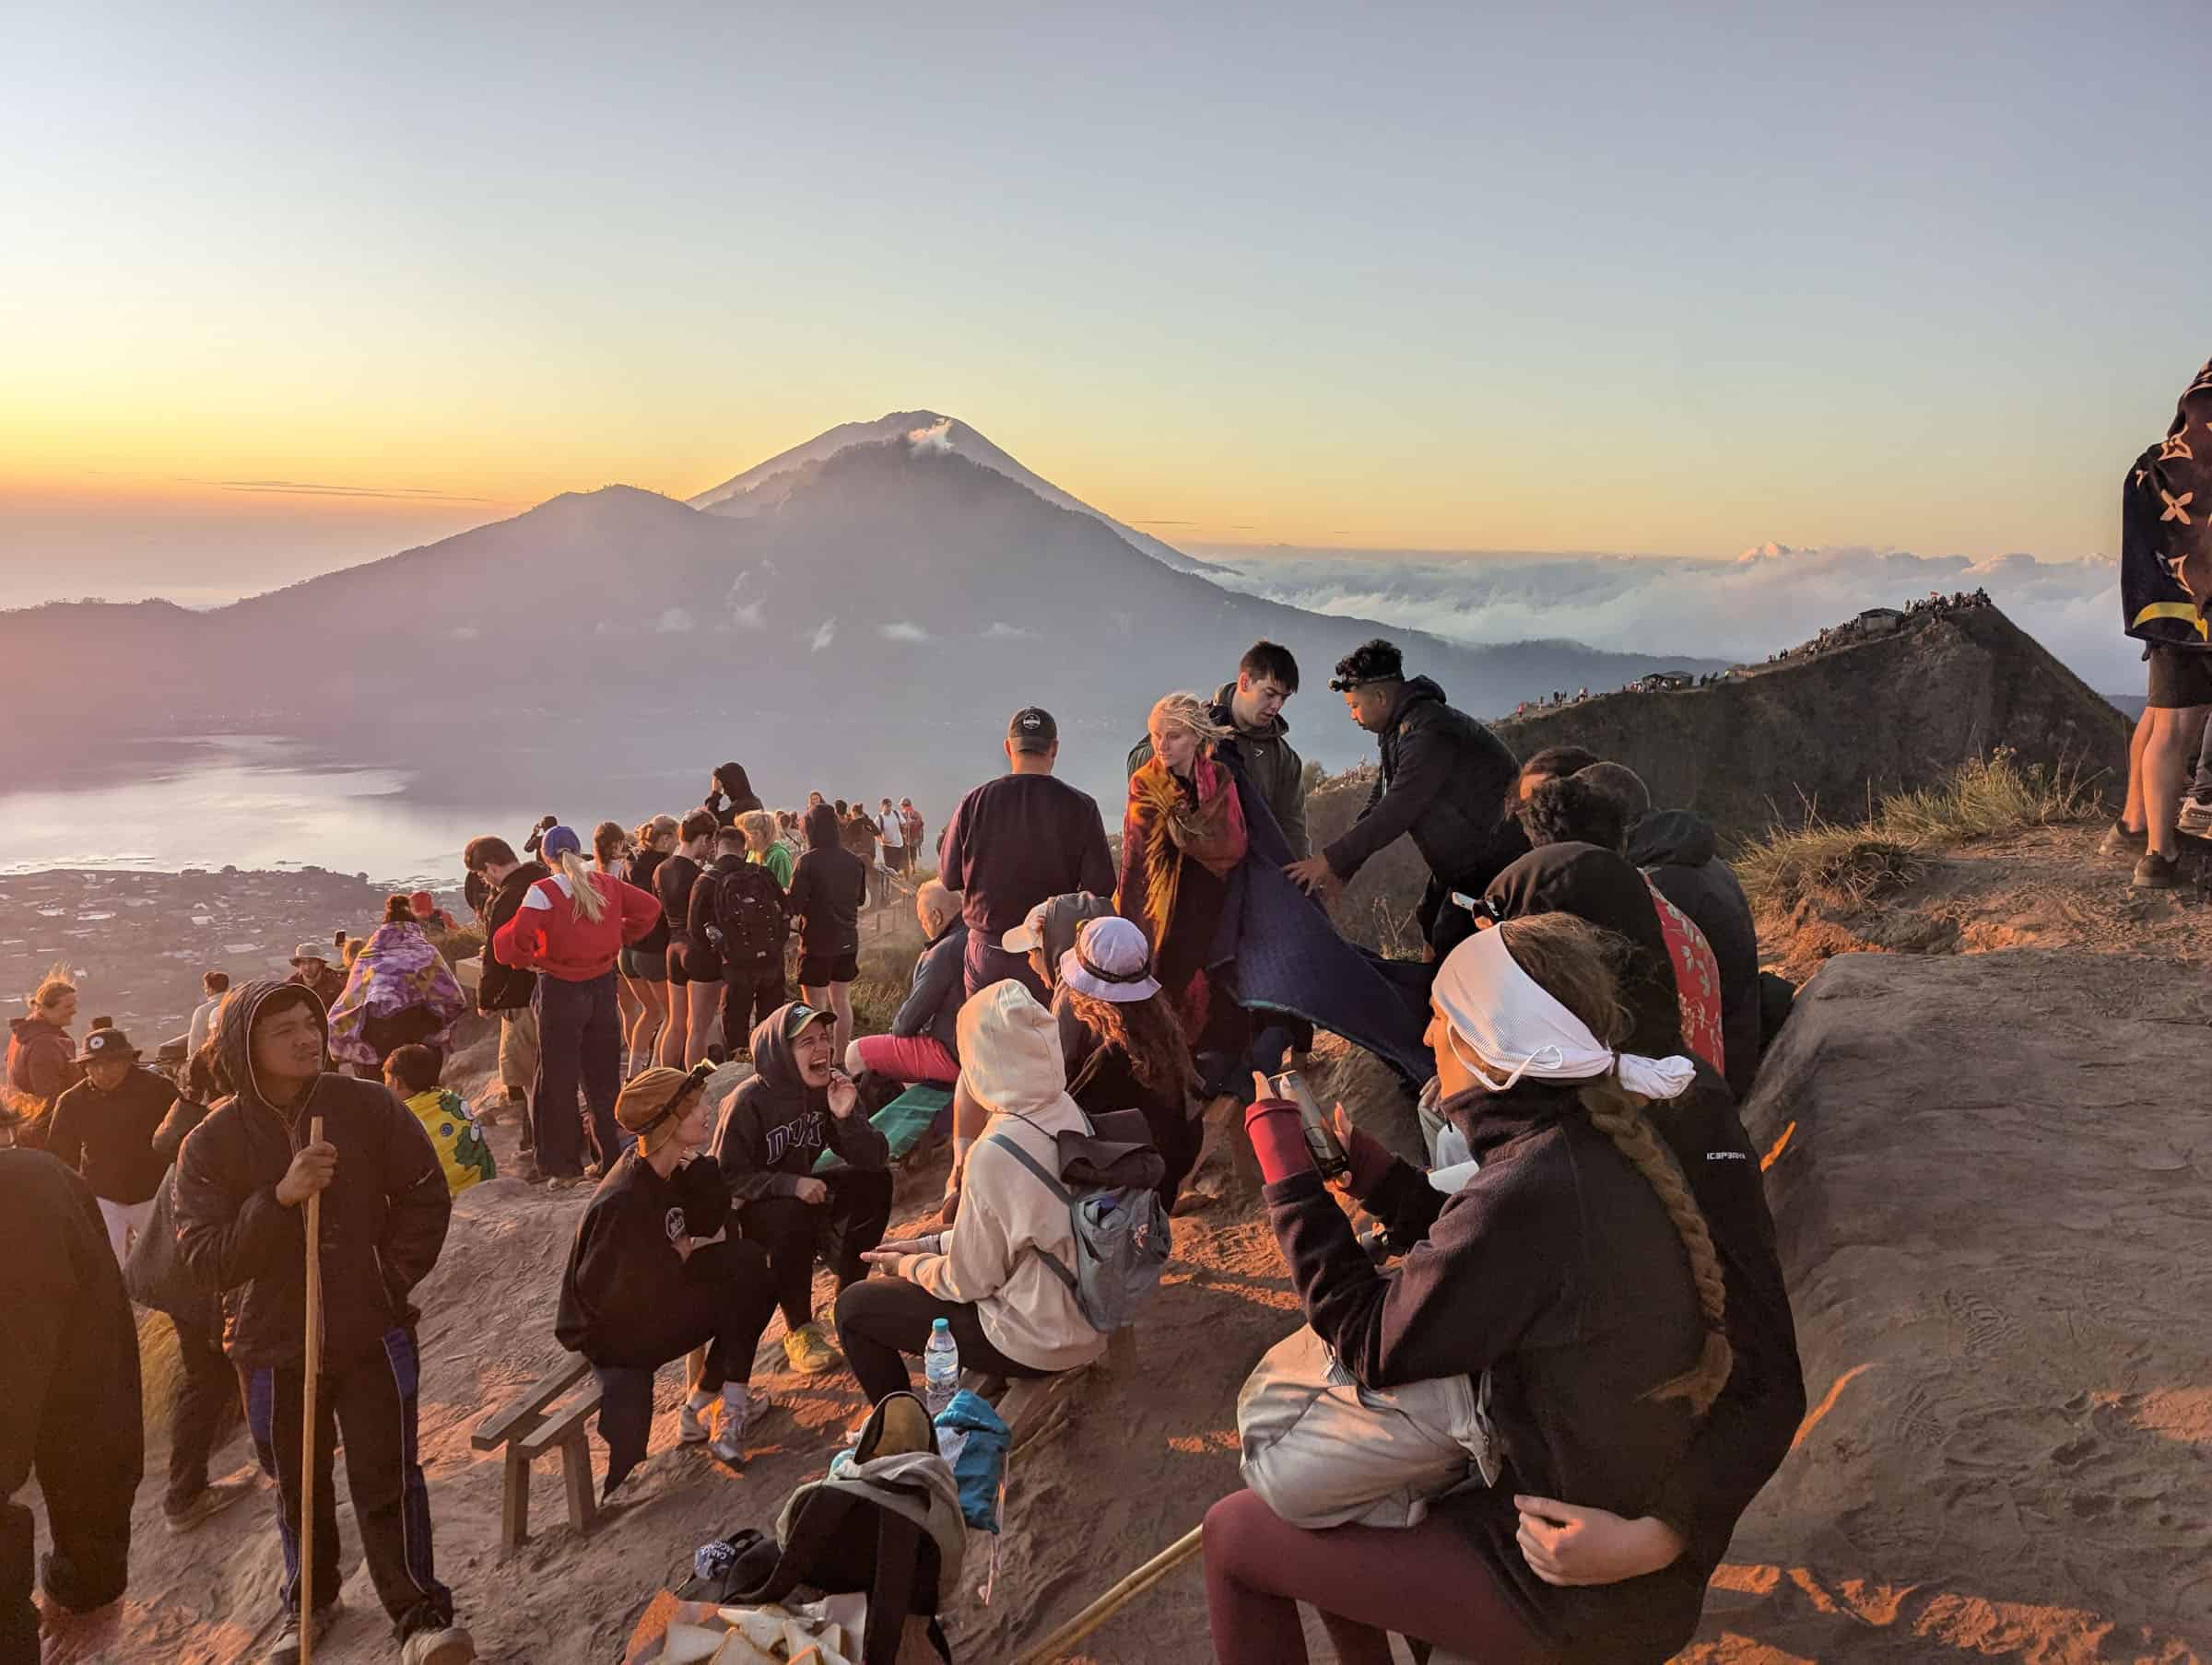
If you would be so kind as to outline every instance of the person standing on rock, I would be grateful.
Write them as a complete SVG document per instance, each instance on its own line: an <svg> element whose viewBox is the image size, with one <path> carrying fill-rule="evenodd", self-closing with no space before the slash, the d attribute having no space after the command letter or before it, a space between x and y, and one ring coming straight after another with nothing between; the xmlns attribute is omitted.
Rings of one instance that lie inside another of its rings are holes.
<svg viewBox="0 0 2212 1665"><path fill-rule="evenodd" d="M680 822L678 847L653 870L653 888L667 929L666 958L669 993L669 1020L659 1043L657 1061L661 1067L687 1069L704 1060L717 1016L722 991L721 964L711 944L692 938L688 927L690 897L705 865L712 860L712 841L721 826L713 812L703 807L690 812Z"/></svg>
<svg viewBox="0 0 2212 1665"><path fill-rule="evenodd" d="M1288 723L1280 712L1299 688L1299 667L1288 648L1263 639L1248 650L1241 661L1236 680L1216 689L1209 713L1212 723L1230 732L1220 745L1235 747L1247 775L1259 791L1275 819L1294 861L1303 861L1312 853L1306 820L1304 763L1287 741ZM1131 776L1155 755L1149 733L1128 754L1127 768Z"/></svg>
<svg viewBox="0 0 2212 1665"><path fill-rule="evenodd" d="M186 1052L188 1057L197 1053L205 1044L211 1030L215 1014L230 985L228 973L211 968L203 975L203 990L206 997L193 1014L188 1026Z"/></svg>
<svg viewBox="0 0 2212 1665"><path fill-rule="evenodd" d="M135 1237L145 1229L167 1161L154 1152L152 1141L179 1092L166 1076L139 1066L139 1051L105 1018L97 1018L77 1058L86 1078L56 1099L44 1148L84 1178L98 1202L118 1266L126 1263Z"/></svg>
<svg viewBox="0 0 2212 1665"><path fill-rule="evenodd" d="M1056 722L1049 712L1034 705L1014 712L1005 743L1009 772L970 791L958 805L940 838L938 879L962 897L962 913L970 927L964 972L967 995L1006 978L1020 981L1041 1002L1050 997L1023 953L1003 947L1003 935L1023 924L1033 908L1055 896L1082 891L1106 897L1113 893L1116 875L1097 802L1053 776L1059 750Z"/></svg>
<svg viewBox="0 0 2212 1665"><path fill-rule="evenodd" d="M713 770L711 788L701 806L715 816L718 827L726 827L735 823L739 816L764 808L762 802L751 786L747 770L738 763L729 762Z"/></svg>
<svg viewBox="0 0 2212 1665"><path fill-rule="evenodd" d="M2135 888L2171 889L2180 880L2180 837L2212 834L2212 754L2202 757L2194 784L2189 778L2212 711L2212 627L2206 616L2212 604L2212 362L2207 362L2183 392L2165 438L2144 451L2130 468L2123 487L2121 588L2124 633L2143 642L2149 667L2147 731L2141 738L2139 794L2131 782L2129 807L2140 810L2144 845L2130 882ZM2133 842L2124 816L2121 846Z"/></svg>
<svg viewBox="0 0 2212 1665"><path fill-rule="evenodd" d="M534 1184L541 1178L535 1159L531 1096L538 1064L538 1020L534 1000L537 976L526 967L510 966L500 957L495 940L499 930L513 918L532 886L550 874L542 861L518 862L511 844L495 835L473 838L464 850L465 867L484 886L486 901L482 915L485 932L477 999L478 1010L500 1020L498 1070L510 1106L520 1108L520 1178Z"/></svg>
<svg viewBox="0 0 2212 1665"><path fill-rule="evenodd" d="M612 1110L621 1085L622 1037L615 979L619 949L642 939L661 914L653 897L625 881L593 872L582 858L582 841L571 827L555 827L545 833L540 849L554 872L530 887L515 912L490 939L501 961L539 973L534 997L538 1015L539 1063L531 1092L537 1159L552 1187L567 1190L583 1182L582 1126L576 1108L579 1087L588 1106L600 1175L622 1149Z"/></svg>
<svg viewBox="0 0 2212 1665"><path fill-rule="evenodd" d="M215 1045L221 1081L234 1094L185 1138L175 1189L175 1241L181 1259L204 1286L228 1292L227 1351L238 1372L257 1458L278 1486L278 1530L284 1551L283 1627L264 1665L295 1665L300 1651L300 1583L303 1554L312 1556L320 1605L307 1618L317 1640L341 1614L335 1498L328 1467L342 1435L353 1509L373 1585L402 1644L403 1665L458 1665L476 1657L467 1633L453 1626L453 1598L434 1574L428 1492L418 1453L418 1315L407 1296L437 1262L453 1207L437 1155L422 1126L382 1085L328 1073L326 1020L319 1002L290 986L265 979L235 991L222 1011ZM325 1192L321 1231L322 1366L316 1398L315 1514L309 1542L300 1542L306 1309L305 1202Z"/></svg>
<svg viewBox="0 0 2212 1665"><path fill-rule="evenodd" d="M313 941L298 944L290 962L292 972L289 981L314 991L326 1012L335 1005L346 986L347 972L331 960L334 949Z"/></svg>
<svg viewBox="0 0 2212 1665"><path fill-rule="evenodd" d="M0 1661L34 1665L41 1659L40 1615L33 1603L34 1522L29 1509L15 1498L36 1473L51 1541L39 1577L53 1608L85 1614L120 1599L126 1585L133 1498L143 1472L143 1419L138 1348L133 1316L91 1193L78 1177L43 1151L0 1150L0 1310L6 1313L5 1344L0 1351Z"/></svg>
<svg viewBox="0 0 2212 1665"><path fill-rule="evenodd" d="M1512 754L1483 723L1448 705L1442 689L1428 677L1406 677L1398 647L1376 638L1338 662L1330 686L1342 694L1354 722L1379 737L1380 777L1355 825L1323 850L1288 866L1289 876L1310 890L1334 897L1375 855L1402 835L1410 835L1431 874L1417 915L1434 958L1441 959L1474 929L1471 914L1449 903L1452 891L1478 896L1503 867L1526 849L1526 839L1508 817L1506 799L1518 768Z"/></svg>
<svg viewBox="0 0 2212 1665"><path fill-rule="evenodd" d="M16 1096L16 1109L28 1119L17 1131L16 1144L34 1148L43 1143L47 1115L59 1096L81 1079L81 1066L76 1064L68 1030L77 1013L78 991L63 966L56 966L26 998L27 1014L11 1020L6 1063L6 1084Z"/></svg>

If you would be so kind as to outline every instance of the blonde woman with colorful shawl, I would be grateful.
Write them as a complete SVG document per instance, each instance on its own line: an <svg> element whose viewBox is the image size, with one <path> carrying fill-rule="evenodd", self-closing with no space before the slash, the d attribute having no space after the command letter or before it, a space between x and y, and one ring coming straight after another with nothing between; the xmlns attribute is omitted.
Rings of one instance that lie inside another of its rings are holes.
<svg viewBox="0 0 2212 1665"><path fill-rule="evenodd" d="M1216 755L1218 745L1232 737L1194 693L1176 692L1157 702L1147 724L1154 755L1130 776L1115 910L1139 926L1150 949L1153 968L1197 1049L1241 1052L1245 1040L1241 1012L1209 988L1206 972L1228 893L1228 876L1246 856L1249 845L1244 812L1231 771Z"/></svg>

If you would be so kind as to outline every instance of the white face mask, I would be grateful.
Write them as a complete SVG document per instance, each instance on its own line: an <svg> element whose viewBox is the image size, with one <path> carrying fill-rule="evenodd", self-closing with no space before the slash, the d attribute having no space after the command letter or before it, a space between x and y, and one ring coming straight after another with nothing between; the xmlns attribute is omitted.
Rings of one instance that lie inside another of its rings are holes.
<svg viewBox="0 0 2212 1665"><path fill-rule="evenodd" d="M1508 1090L1524 1077L1552 1081L1591 1080L1618 1072L1622 1086L1647 1099L1677 1097L1694 1079L1695 1064L1680 1055L1660 1061L1615 1051L1602 1045L1588 1026L1525 973L1509 955L1501 931L1482 931L1455 948L1439 969L1432 993L1449 1026L1451 1049L1478 1083L1491 1093Z"/></svg>

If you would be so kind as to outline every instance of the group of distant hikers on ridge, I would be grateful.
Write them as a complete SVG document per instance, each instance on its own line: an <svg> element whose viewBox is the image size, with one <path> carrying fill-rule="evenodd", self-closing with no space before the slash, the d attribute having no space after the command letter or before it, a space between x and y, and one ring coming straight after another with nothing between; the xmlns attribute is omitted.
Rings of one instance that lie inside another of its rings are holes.
<svg viewBox="0 0 2212 1665"><path fill-rule="evenodd" d="M1381 764L1359 819L1317 850L1284 709L1300 688L1296 659L1264 640L1212 694L1162 697L1129 757L1117 855L1096 801L1059 779L1059 726L1036 705L1008 721L1005 770L961 799L912 897L926 940L888 1035L856 1037L849 997L869 886L918 870L912 805L882 803L867 861L837 806L815 797L791 827L726 764L699 810L590 834L547 816L519 849L488 833L464 852L485 945L471 995L431 943L436 909L399 897L345 972L304 944L291 979L210 984L178 1080L164 1079L112 1024L69 1041L79 994L59 972L29 994L6 1061L21 1118L0 1164L11 1403L0 1537L0 1665L123 1594L142 1457L135 1301L171 1315L185 1354L165 1516L187 1531L256 1485L207 1472L236 1405L273 1492L287 1571L265 1660L292 1661L341 1618L331 1446L342 1438L363 1557L406 1665L475 1657L432 1556L433 1502L418 1454L418 1286L441 1252L456 1194L492 1171L470 1108L442 1080L447 1045L467 1010L499 1017L500 1073L549 1196L593 1183L557 1292L554 1338L598 1377L611 1494L647 1454L654 1368L686 1361L674 1436L737 1469L773 1400L750 1378L776 1316L793 1373L851 1376L865 1419L827 1487L890 1463L975 1521L925 1420L920 1450L888 1449L921 1356L929 1412L958 1419L945 1362L1000 1385L1082 1368L1151 1300L1180 1211L1249 1208L1249 1193L1188 1189L1210 1128L1255 1175L1306 1323L1260 1359L1239 1399L1244 1487L1211 1504L1200 1532L1216 1658L1235 1665L1307 1658L1297 1603L1315 1608L1341 1659L1382 1665L1391 1636L1481 1660L1664 1659L1687 1643L1735 1523L1786 1454L1806 1409L1796 1342L1759 1167L1738 1109L1792 992L1760 973L1750 909L1704 820L1662 805L1621 761L1559 745L1522 759L1380 639L1340 659L1330 684ZM2116 844L2143 840L2137 884L2171 883L2183 837L2212 829L2212 776L2182 789L2212 695L2206 630L2212 364L2128 480L2127 628L2147 639L2152 688ZM1388 960L1347 940L1329 909L1371 859L1404 837L1426 864L1419 960ZM1302 1069L1319 1027L1373 1055L1397 1083L1400 1112L1424 1159L1408 1163L1338 1107L1311 1103ZM893 1109L935 1089L953 1158L937 1221L891 1238ZM946 1541L924 1531L908 1593L918 1614L953 1607ZM36 1472L52 1537L33 1606L30 1513L13 1495ZM320 1213L316 1324L310 1330L307 1233ZM725 1053L751 1071L719 1104L710 1087ZM829 1315L814 1307L818 1261L837 1289ZM301 1459L310 1388L324 1437Z"/></svg>

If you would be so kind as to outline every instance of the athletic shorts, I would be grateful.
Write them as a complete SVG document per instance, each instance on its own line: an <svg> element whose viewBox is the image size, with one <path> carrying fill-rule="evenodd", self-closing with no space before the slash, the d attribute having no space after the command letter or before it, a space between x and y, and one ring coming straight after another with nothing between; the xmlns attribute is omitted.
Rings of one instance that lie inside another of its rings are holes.
<svg viewBox="0 0 2212 1665"><path fill-rule="evenodd" d="M669 979L672 985L686 985L691 983L722 983L723 968L720 954L709 944L693 942L681 944L672 944L668 954Z"/></svg>
<svg viewBox="0 0 2212 1665"><path fill-rule="evenodd" d="M821 988L832 983L849 983L857 979L858 968L856 953L840 954L802 954L798 979L802 987Z"/></svg>
<svg viewBox="0 0 2212 1665"><path fill-rule="evenodd" d="M2179 709L2212 705L2212 650L2200 650L2152 644L2146 654L2149 662L2147 706L2157 709Z"/></svg>
<svg viewBox="0 0 2212 1665"><path fill-rule="evenodd" d="M656 984L669 981L669 956L665 950L652 951L625 947L619 954L619 967L623 974L636 980Z"/></svg>

